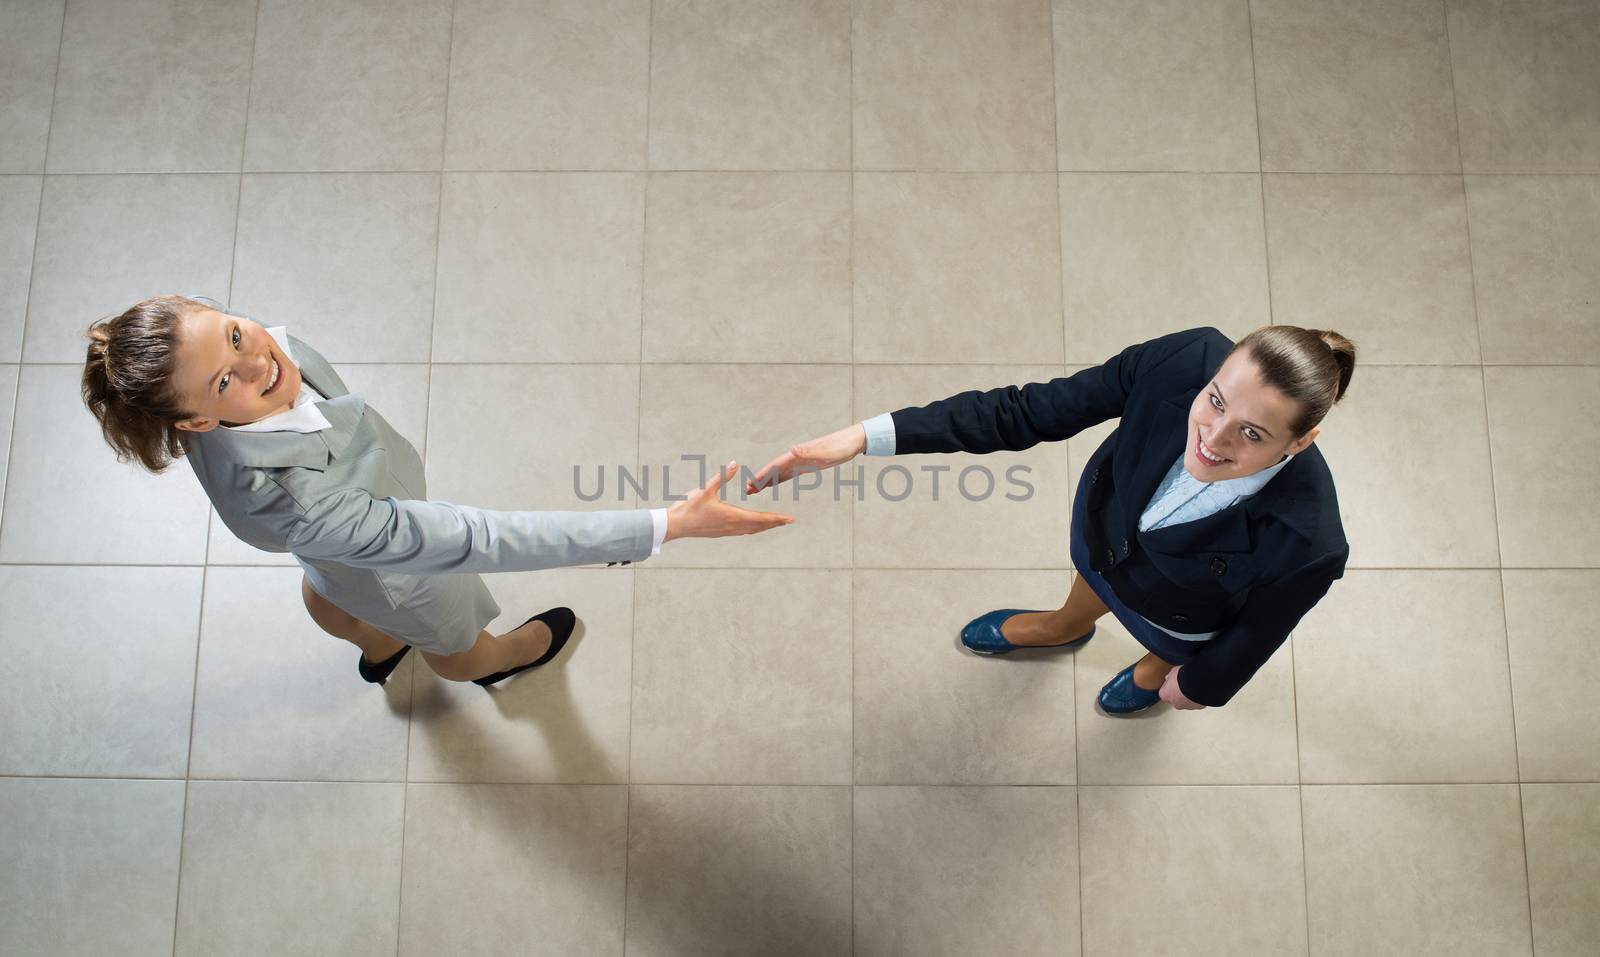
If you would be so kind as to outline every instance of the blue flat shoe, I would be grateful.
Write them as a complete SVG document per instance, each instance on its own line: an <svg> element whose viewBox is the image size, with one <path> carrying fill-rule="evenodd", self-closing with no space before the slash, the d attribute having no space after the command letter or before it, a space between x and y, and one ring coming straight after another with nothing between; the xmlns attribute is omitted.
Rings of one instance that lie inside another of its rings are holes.
<svg viewBox="0 0 1600 957"><path fill-rule="evenodd" d="M1094 634L1093 627L1084 635L1069 642L1038 646L1034 645L1022 646L1013 644L1003 637L1002 628L1004 621L1015 614L1028 613L1033 610L1019 609L1001 609L989 612L972 620L961 630L961 639L964 646L975 653L989 655L1002 655L1019 648L1028 647L1074 648L1087 642Z"/></svg>
<svg viewBox="0 0 1600 957"><path fill-rule="evenodd" d="M1148 709L1160 701L1159 690L1149 691L1136 686L1133 679L1134 666L1130 665L1118 674L1101 689L1097 698L1098 705L1103 712L1111 716L1124 716L1134 714Z"/></svg>

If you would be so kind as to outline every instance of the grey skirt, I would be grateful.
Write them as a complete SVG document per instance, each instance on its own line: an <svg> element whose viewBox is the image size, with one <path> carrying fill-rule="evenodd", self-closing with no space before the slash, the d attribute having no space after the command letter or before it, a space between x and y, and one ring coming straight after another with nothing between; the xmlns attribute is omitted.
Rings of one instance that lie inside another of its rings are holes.
<svg viewBox="0 0 1600 957"><path fill-rule="evenodd" d="M470 650L481 631L500 614L500 608L478 574L411 575L385 572L296 557L313 590L340 609L417 650L439 655L452 655Z"/></svg>

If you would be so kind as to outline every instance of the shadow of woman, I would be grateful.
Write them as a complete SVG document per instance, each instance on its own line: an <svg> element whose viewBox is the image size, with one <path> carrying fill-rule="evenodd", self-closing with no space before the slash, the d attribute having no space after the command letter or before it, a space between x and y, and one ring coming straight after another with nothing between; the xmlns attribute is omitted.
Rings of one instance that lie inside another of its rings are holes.
<svg viewBox="0 0 1600 957"><path fill-rule="evenodd" d="M486 877L526 904L520 911L555 953L560 951L548 914L539 911L553 887L564 884L568 912L615 915L618 931L643 927L652 939L651 953L848 953L851 935L849 787L631 785L625 753L622 768L615 768L575 699L567 663L583 652L586 636L581 618L566 652L548 666L488 689L497 717L542 733L550 764L527 775L506 772L526 765L528 753L503 734L470 731L472 720L428 691L415 696L413 721L420 734L437 736L432 748L450 770L449 780L483 792L470 795L471 822L455 822L476 831L464 842L474 848L512 849ZM524 936L516 943L520 953L537 944ZM805 805L816 792L829 792L826 801ZM463 733L472 737L471 750L462 749ZM461 930L481 939L483 927ZM808 829L820 840L804 841Z"/></svg>

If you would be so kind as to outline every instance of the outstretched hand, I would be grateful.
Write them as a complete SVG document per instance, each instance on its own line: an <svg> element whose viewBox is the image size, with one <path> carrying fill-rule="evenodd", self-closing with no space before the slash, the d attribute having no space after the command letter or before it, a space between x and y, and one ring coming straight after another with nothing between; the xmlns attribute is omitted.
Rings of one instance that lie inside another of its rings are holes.
<svg viewBox="0 0 1600 957"><path fill-rule="evenodd" d="M737 474L737 461L730 461L703 486L690 493L684 501L674 503L667 510L668 523L664 541L680 538L709 538L752 534L795 523L795 518L780 513L749 510L721 500L719 491L726 480Z"/></svg>
<svg viewBox="0 0 1600 957"><path fill-rule="evenodd" d="M1160 698L1168 703L1174 708L1180 710L1197 710L1207 707L1188 698L1182 691L1178 681L1178 673L1181 667L1173 668L1167 673L1159 690Z"/></svg>
<svg viewBox="0 0 1600 957"><path fill-rule="evenodd" d="M866 432L860 422L843 429L790 447L788 451L772 460L746 484L746 494L751 495L771 485L780 484L798 474L811 471L821 471L846 462L865 451L866 447Z"/></svg>

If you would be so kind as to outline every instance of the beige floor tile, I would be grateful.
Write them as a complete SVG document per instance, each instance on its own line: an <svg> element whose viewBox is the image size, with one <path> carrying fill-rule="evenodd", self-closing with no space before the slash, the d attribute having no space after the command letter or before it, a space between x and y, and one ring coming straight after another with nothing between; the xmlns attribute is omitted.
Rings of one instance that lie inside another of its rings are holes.
<svg viewBox="0 0 1600 957"><path fill-rule="evenodd" d="M183 777L187 765L201 575L196 568L145 568L0 566L0 606L6 610L0 633L0 675L8 689L0 707L0 774L99 775ZM97 641L93 655L63 651L82 646L86 636L114 635L115 641Z"/></svg>
<svg viewBox="0 0 1600 957"><path fill-rule="evenodd" d="M861 478L862 490L842 489L842 496L859 495L855 505L855 562L857 567L1065 568L1069 565L1067 531L1069 526L1067 449L1064 443L1042 443L1024 452L909 454L890 457L863 457L840 468L840 483ZM856 420L926 405L970 389L984 390L1047 382L1060 376L1060 366L1024 366L862 366L856 370Z"/></svg>
<svg viewBox="0 0 1600 957"><path fill-rule="evenodd" d="M650 181L646 232L643 352L647 361L723 362L738 361L797 362L849 362L851 358L851 178L849 173L688 173L653 175Z"/></svg>
<svg viewBox="0 0 1600 957"><path fill-rule="evenodd" d="M640 462L650 467L650 483L642 502L652 507L669 507L668 494L680 500L729 461L738 461L740 473L724 485L723 500L752 510L793 516L796 524L752 535L705 541L677 540L665 545L656 566L850 567L853 494L847 487L835 497L831 473L816 474L746 497L745 482L793 444L843 428L851 423L851 369L843 365L646 365L643 373ZM703 463L683 456L703 456Z"/></svg>
<svg viewBox="0 0 1600 957"><path fill-rule="evenodd" d="M77 954L166 955L171 953L184 799L183 781L78 780L0 778L0 837L0 895L7 903L0 911L0 948L10 954Z"/></svg>
<svg viewBox="0 0 1600 957"><path fill-rule="evenodd" d="M214 566L235 566L239 565L262 566L297 567L294 556L287 552L270 552L258 549L242 541L230 531L213 509L210 518L207 551L207 564Z"/></svg>
<svg viewBox="0 0 1600 957"><path fill-rule="evenodd" d="M1531 954L1528 915L1528 891L1516 785L1442 785L1418 786L1305 787L1302 794L1311 951L1319 955L1415 953Z"/></svg>
<svg viewBox="0 0 1600 957"><path fill-rule="evenodd" d="M352 394L358 394L376 411L419 450L425 449L429 370L427 364L359 364L341 363L334 366ZM296 565L293 556L285 552L267 552L246 544L233 535L213 510L210 526L207 560L210 565Z"/></svg>
<svg viewBox="0 0 1600 957"><path fill-rule="evenodd" d="M104 442L96 420L84 409L80 393L80 367L23 365L20 372L8 470L3 524L0 528L0 562L92 562L112 564L201 564L204 560L208 502L187 463L178 462L164 474L152 476L134 464L117 462L114 451Z"/></svg>
<svg viewBox="0 0 1600 957"><path fill-rule="evenodd" d="M650 166L656 169L843 169L850 167L851 0L693 0L665 5L656 10L650 56Z"/></svg>
<svg viewBox="0 0 1600 957"><path fill-rule="evenodd" d="M427 361L433 309L439 190L437 174L374 173L334 175L246 175L242 184L232 305L267 325L286 324L331 361L396 362Z"/></svg>
<svg viewBox="0 0 1600 957"><path fill-rule="evenodd" d="M0 361L15 362L21 358L29 286L32 269L43 182L41 176L0 175Z"/></svg>
<svg viewBox="0 0 1600 957"><path fill-rule="evenodd" d="M1600 702L1591 691L1600 681L1600 666L1594 654L1592 621L1600 601L1600 572L1589 570L1507 570L1503 573L1510 663L1520 776L1523 781L1600 781Z"/></svg>
<svg viewBox="0 0 1600 957"><path fill-rule="evenodd" d="M1295 788L1087 788L1079 788L1084 952L1092 954L1125 952L1131 945L1141 951L1215 955L1306 953L1305 905L1299 800Z"/></svg>
<svg viewBox="0 0 1600 957"><path fill-rule="evenodd" d="M454 9L445 166L451 169L555 169L588 170L644 169L650 52L651 0L459 0Z"/></svg>
<svg viewBox="0 0 1600 957"><path fill-rule="evenodd" d="M854 835L855 953L866 955L967 955L971 954L1058 955L1078 953L1079 925L1075 903L1078 880L1077 801L1073 788L863 787L855 791Z"/></svg>
<svg viewBox="0 0 1600 957"><path fill-rule="evenodd" d="M1462 160L1467 170L1600 170L1600 106L1594 93L1600 81L1600 18L1587 0L1511 4L1472 0L1449 0L1447 6L1456 99L1461 124Z"/></svg>
<svg viewBox="0 0 1600 957"><path fill-rule="evenodd" d="M1061 357L1060 239L1054 176L1038 174L939 174L879 173L855 175L854 268L854 354L857 362L1055 362Z"/></svg>
<svg viewBox="0 0 1600 957"><path fill-rule="evenodd" d="M1264 169L1318 171L1446 171L1459 169L1455 115L1452 102L1450 57L1444 11L1433 0L1362 0L1332 5L1315 0L1251 0L1256 85Z"/></svg>
<svg viewBox="0 0 1600 957"><path fill-rule="evenodd" d="M640 255L645 214L643 174L598 173L452 173L445 176L439 250L438 289L432 357L434 361L556 362L565 361L637 361L640 350Z"/></svg>
<svg viewBox="0 0 1600 957"><path fill-rule="evenodd" d="M632 781L645 783L726 784L849 784L851 779L851 579L848 570L647 570L636 573L636 637L633 656Z"/></svg>
<svg viewBox="0 0 1600 957"><path fill-rule="evenodd" d="M1483 407L1483 382L1478 368L1422 367L1389 368L1358 365L1345 399L1324 419L1318 443L1335 480L1344 530L1351 549L1349 567L1492 567L1498 563L1493 489Z"/></svg>
<svg viewBox="0 0 1600 957"><path fill-rule="evenodd" d="M1002 0L984 4L953 0L909 4L893 0L863 0L855 4L853 34L854 165L860 168L976 169L1043 170L1054 168L1051 14L1049 0Z"/></svg>
<svg viewBox="0 0 1600 957"><path fill-rule="evenodd" d="M1171 0L1132 7L1109 0L1055 0L1053 14L1057 124L1061 168L1083 170L1259 170L1249 11L1248 5L1225 0Z"/></svg>
<svg viewBox="0 0 1600 957"><path fill-rule="evenodd" d="M237 175L196 175L50 176L44 183L34 256L23 357L28 362L84 363L88 328L92 323L116 315L146 297L171 294L226 297L240 184ZM183 210L183 229L172 229L173 210Z"/></svg>
<svg viewBox="0 0 1600 957"><path fill-rule="evenodd" d="M1050 609L1060 607L1068 588L1064 573L1056 571L857 571L855 581L855 781L860 784L1072 784L1075 780L1072 656L1058 651L1020 651L1000 659L976 656L959 645L959 631L970 619L996 608Z"/></svg>
<svg viewBox="0 0 1600 957"><path fill-rule="evenodd" d="M1339 331L1357 343L1360 364L1393 363L1440 365L1478 362L1479 349L1466 214L1460 178L1455 176L1333 175L1270 175L1265 182L1274 321L1279 323Z"/></svg>
<svg viewBox="0 0 1600 957"><path fill-rule="evenodd" d="M74 5L66 21L49 138L48 168L52 171L130 171L239 170L241 163L257 5L249 0L194 3L183 0L127 0L118 3Z"/></svg>
<svg viewBox="0 0 1600 957"><path fill-rule="evenodd" d="M354 646L322 631L304 609L299 568L210 568L207 573L195 698L191 775L206 778L399 781L404 779L413 667L426 667L411 654L382 688L364 683L355 669L360 653Z"/></svg>
<svg viewBox="0 0 1600 957"><path fill-rule="evenodd" d="M1473 269L1485 362L1499 363L1600 364L1600 323L1596 322L1595 302L1600 301L1600 270L1592 251L1600 247L1600 176L1467 176L1466 188L1471 224Z"/></svg>
<svg viewBox="0 0 1600 957"><path fill-rule="evenodd" d="M821 955L848 954L851 948L851 792L843 787L670 787L646 786L632 788L628 845L626 953L632 957L691 954L701 957L748 954Z"/></svg>
<svg viewBox="0 0 1600 957"><path fill-rule="evenodd" d="M1080 785L1163 784L1204 785L1298 783L1292 654L1287 647L1281 648L1225 707L1178 712L1163 704L1140 716L1123 720L1098 713L1094 704L1101 689L1114 676L1146 652L1110 614L1098 621L1096 637L1076 653L1076 675L1078 778Z"/></svg>
<svg viewBox="0 0 1600 957"><path fill-rule="evenodd" d="M444 131L452 4L443 0L366 0L328 5L314 0L262 0L258 15L244 159L247 170L437 170L440 164Z"/></svg>
<svg viewBox="0 0 1600 957"><path fill-rule="evenodd" d="M1600 461L1600 422L1592 413L1600 404L1600 368L1490 368L1484 369L1502 562L1505 567L1600 567L1600 517L1591 506L1596 463Z"/></svg>
<svg viewBox="0 0 1600 957"><path fill-rule="evenodd" d="M407 774L411 781L627 783L633 623L633 569L614 568L571 568L484 576L503 613L487 629L498 636L517 627L533 615L560 604L572 608L580 622L566 648L553 662L496 685L491 694L473 683L446 682L418 663L415 680Z"/></svg>
<svg viewBox="0 0 1600 957"><path fill-rule="evenodd" d="M441 365L433 367L429 412L429 497L483 508L584 510L634 508L634 492L617 481L617 466L626 465L637 475L639 367L616 365ZM582 495L601 495L591 503L581 500L573 469L580 469ZM604 487L600 486L600 468L604 467Z"/></svg>
<svg viewBox="0 0 1600 957"><path fill-rule="evenodd" d="M1349 571L1296 630L1293 642L1302 778L1309 783L1516 781L1517 764L1499 577L1495 570Z"/></svg>
<svg viewBox="0 0 1600 957"><path fill-rule="evenodd" d="M333 952L352 957L395 953L399 911L405 794L403 784L236 782L195 781L189 784L174 954L181 955L280 955Z"/></svg>
<svg viewBox="0 0 1600 957"><path fill-rule="evenodd" d="M406 802L405 863L401 902L399 955L411 955L570 955L620 952L623 936L628 797L624 787L579 787L444 785L411 785Z"/></svg>
<svg viewBox="0 0 1600 957"><path fill-rule="evenodd" d="M1271 321L1259 177L1255 175L1109 174L1063 174L1060 180L1066 361L1099 364L1129 345L1183 328L1213 325L1235 339Z"/></svg>
<svg viewBox="0 0 1600 957"><path fill-rule="evenodd" d="M23 0L8 4L0 14L0 61L8 65L0 80L0 172L43 172L47 141L63 26L64 0Z"/></svg>
<svg viewBox="0 0 1600 957"><path fill-rule="evenodd" d="M1529 784L1522 787L1523 815L1527 846L1534 945L1536 952L1544 957L1578 957L1591 951L1600 931L1600 909L1595 908L1595 888L1600 886L1600 784Z"/></svg>

